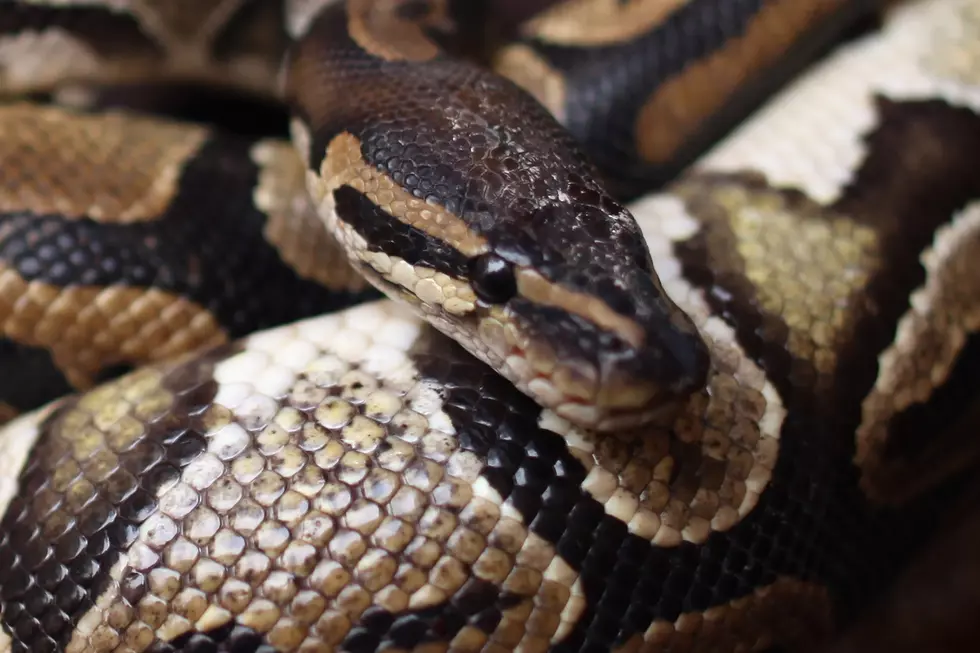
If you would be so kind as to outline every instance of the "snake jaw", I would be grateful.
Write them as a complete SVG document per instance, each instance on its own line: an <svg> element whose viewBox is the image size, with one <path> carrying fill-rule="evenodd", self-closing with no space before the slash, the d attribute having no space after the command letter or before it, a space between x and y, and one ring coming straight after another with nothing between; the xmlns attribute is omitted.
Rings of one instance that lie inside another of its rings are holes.
<svg viewBox="0 0 980 653"><path fill-rule="evenodd" d="M673 332L660 345L635 347L578 317L516 298L504 306L487 307L476 331L479 342L466 347L496 369L539 404L579 427L601 431L641 426L661 419L706 382L710 359L697 330ZM548 328L575 323L577 337L569 337Z"/></svg>

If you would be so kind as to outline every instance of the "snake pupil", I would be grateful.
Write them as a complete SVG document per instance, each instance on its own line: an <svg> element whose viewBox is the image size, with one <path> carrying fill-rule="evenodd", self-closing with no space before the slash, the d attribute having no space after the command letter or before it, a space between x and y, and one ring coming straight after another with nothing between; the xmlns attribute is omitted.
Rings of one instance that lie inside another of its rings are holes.
<svg viewBox="0 0 980 653"><path fill-rule="evenodd" d="M478 298L489 304L501 304L506 302L517 293L517 285L512 265L495 254L483 254L473 259L471 266L471 280L473 289Z"/></svg>

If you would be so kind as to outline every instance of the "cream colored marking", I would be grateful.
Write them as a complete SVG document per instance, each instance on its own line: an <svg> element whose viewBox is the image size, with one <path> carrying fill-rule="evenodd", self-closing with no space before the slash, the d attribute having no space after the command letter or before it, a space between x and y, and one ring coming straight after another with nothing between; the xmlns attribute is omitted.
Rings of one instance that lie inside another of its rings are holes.
<svg viewBox="0 0 980 653"><path fill-rule="evenodd" d="M510 79L529 93L549 111L563 125L566 118L566 88L564 76L558 71L550 67L531 47L518 43L503 47L493 58L492 67L495 72Z"/></svg>
<svg viewBox="0 0 980 653"><path fill-rule="evenodd" d="M693 237L700 227L686 212L680 199L658 194L635 203L631 209L642 229L668 295L693 318L712 353L712 368L706 389L693 395L671 419L640 429L598 435L577 428L551 411L543 411L538 425L559 434L588 471L583 488L604 507L605 513L627 524L630 532L658 546L677 546L683 541L703 543L712 532L731 529L753 509L770 480L777 458L785 409L776 390L763 371L743 351L732 328L712 313L702 292L689 284L680 273L680 264L673 252L674 244ZM698 450L697 470L682 468L691 461L673 457L672 446ZM700 485L688 486L669 480L673 477L695 479ZM737 415L723 409L732 403L743 407Z"/></svg>
<svg viewBox="0 0 980 653"><path fill-rule="evenodd" d="M5 514L10 502L17 493L20 473L26 463L28 455L41 435L40 425L57 406L57 402L53 402L43 407L15 418L3 426L0 432L0 519Z"/></svg>
<svg viewBox="0 0 980 653"><path fill-rule="evenodd" d="M426 0L430 11L429 15L422 19L422 24L399 18L397 11L403 0L348 0L348 32L352 39L364 50L377 57L390 61L427 61L437 56L439 49L422 31L421 26L451 28L452 26L445 0Z"/></svg>
<svg viewBox="0 0 980 653"><path fill-rule="evenodd" d="M425 326L403 306L387 300L257 333L241 342L242 350L215 364L216 399L200 418L208 449L182 470L180 481L160 488L157 512L144 522L126 561L146 578L146 593L132 610L123 600L101 601L82 623L86 652L109 653L124 637L143 632L137 651L149 646L149 635L168 640L203 623L235 621L255 629L280 650L332 647L347 633L371 604L396 613L445 601L472 579L481 579L525 599L508 610L489 642L534 651L562 638L584 606L578 576L549 543L529 531L518 510L491 488L481 474L486 461L460 448L438 387L422 380L409 353ZM139 401L139 392L129 387L125 401ZM89 409L102 406L91 398Z"/></svg>
<svg viewBox="0 0 980 653"><path fill-rule="evenodd" d="M9 213L28 211L37 214L56 214L70 219L86 217L99 222L123 224L156 219L164 213L176 193L184 166L200 149L207 137L207 131L201 127L112 112L96 115L79 114L58 108L18 103L0 107L0 212Z"/></svg>
<svg viewBox="0 0 980 653"><path fill-rule="evenodd" d="M681 72L656 89L638 113L634 128L638 154L648 162L668 162L677 152L724 104L752 75L765 74L765 68L774 64L792 45L800 33L821 21L843 4L844 0L778 0L765 4L750 21L741 35L728 41L723 47L704 58L693 62Z"/></svg>
<svg viewBox="0 0 980 653"><path fill-rule="evenodd" d="M268 241L274 245L282 258L302 277L316 281L329 288L341 288L352 291L363 290L369 283L351 267L343 250L334 238L326 229L310 199L305 184L305 168L293 145L283 141L263 140L253 146L250 156L259 168L259 179L253 194L253 202L268 218L264 232Z"/></svg>
<svg viewBox="0 0 980 653"><path fill-rule="evenodd" d="M584 318L604 329L613 333L634 347L639 348L644 344L645 335L641 327L635 322L617 313L599 298L563 288L549 281L532 269L519 268L516 272L517 285L519 294L535 303L560 308L567 312Z"/></svg>
<svg viewBox="0 0 980 653"><path fill-rule="evenodd" d="M90 45L77 38L67 31L57 27L49 27L40 31L28 30L0 37L0 93L11 95L38 88L46 88L65 78L89 77L98 72L104 63Z"/></svg>
<svg viewBox="0 0 980 653"><path fill-rule="evenodd" d="M110 569L108 575L108 584L104 591L96 597L94 606L87 610L78 621L72 632L72 636L65 648L65 653L88 653L92 651L107 651L119 644L119 635L102 623L103 615L115 604L119 603L119 583L123 577L129 562L129 558L123 554Z"/></svg>
<svg viewBox="0 0 980 653"><path fill-rule="evenodd" d="M615 44L642 36L656 27L677 9L690 0L629 0L625 2L618 0L571 0L553 6L528 21L521 29L522 37L536 38L551 44L577 46L599 46Z"/></svg>
<svg viewBox="0 0 980 653"><path fill-rule="evenodd" d="M27 282L15 271L0 264L0 333L20 343L49 350L55 363L73 386L83 389L91 386L94 376L103 366L120 362L146 362L158 360L201 347L220 344L227 340L227 335L209 312L190 300L160 290L119 286L73 286L62 288L35 281Z"/></svg>
<svg viewBox="0 0 980 653"><path fill-rule="evenodd" d="M308 128L304 122L297 118L291 118L289 123L290 137L290 142L296 150L304 167L304 173L307 179L307 188L308 192L312 188L314 183L318 183L319 178L310 171L306 170L306 163L310 160L311 154L311 143L312 137Z"/></svg>
<svg viewBox="0 0 980 653"><path fill-rule="evenodd" d="M894 342L879 355L879 371L874 387L862 404L862 421L856 432L856 463L862 468L863 482L869 491L874 491L875 478L881 466L888 466L879 459L887 443L888 427L891 420L914 404L926 403L947 378L968 337L980 330L980 278L974 270L980 247L980 202L974 201L958 214L952 222L937 231L932 245L922 253L920 259L926 272L926 282L910 296L910 308L898 323ZM931 437L922 432L922 438Z"/></svg>
<svg viewBox="0 0 980 653"><path fill-rule="evenodd" d="M962 84L980 88L980 4L972 0L961 0L957 7L957 19L946 26L944 34L937 34L933 42L933 48L927 54L924 60L926 66L932 69L936 75L954 80Z"/></svg>
<svg viewBox="0 0 980 653"><path fill-rule="evenodd" d="M368 243L348 225L342 223L333 216L333 227L345 249L367 264L364 274L377 288L410 304L417 314L464 346L469 352L488 364L541 404L553 407L560 415L581 424L592 425L607 430L616 426L616 416L604 411L622 406L632 407L641 405L652 397L658 388L631 380L625 387L616 383L617 379L609 380L599 398L603 403L602 410L593 404L596 398L597 374L593 368L574 360L559 361L547 343L530 341L518 328L508 308L476 306L476 296L468 284L424 266L413 266L399 257L368 251ZM327 194L319 210L328 217L333 215L333 197ZM466 315L477 315L476 329L458 319Z"/></svg>
<svg viewBox="0 0 980 653"><path fill-rule="evenodd" d="M288 34L294 39L298 39L305 35L311 23L323 9L344 0L286 0L285 9L285 19Z"/></svg>
<svg viewBox="0 0 980 653"><path fill-rule="evenodd" d="M890 13L886 26L876 33L842 46L829 58L800 77L789 91L778 95L695 165L695 169L735 172L752 169L762 172L773 186L797 187L821 205L835 202L865 155L864 134L872 131L878 119L873 100L877 92L897 101L942 98L953 104L967 106L980 113L980 86L971 86L931 68L936 48L954 39L961 28L957 10L965 5L964 0L937 0L933 2L898 3Z"/></svg>

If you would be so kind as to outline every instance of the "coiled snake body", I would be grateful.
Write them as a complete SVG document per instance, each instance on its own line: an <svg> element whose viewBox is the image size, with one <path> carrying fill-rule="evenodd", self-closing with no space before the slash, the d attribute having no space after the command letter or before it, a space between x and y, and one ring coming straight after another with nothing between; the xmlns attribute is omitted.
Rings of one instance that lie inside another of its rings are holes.
<svg viewBox="0 0 980 653"><path fill-rule="evenodd" d="M2 399L13 418L0 433L0 651L668 651L813 650L851 622L891 581L949 513L974 456L979 276L971 263L980 245L980 174L970 165L980 148L980 10L974 0L921 0L880 8L858 1L747 3L577 0L547 8L526 22L497 20L491 4L405 1L149 3L11 1L0 7L0 85L11 97L0 108L0 350ZM291 110L290 143L125 111L63 106L94 89L177 78L277 94ZM751 100L835 42L861 16L880 10L882 25L836 50L744 122ZM743 122L676 178L671 177L731 122ZM57 100L44 106L14 96L39 92Z"/></svg>

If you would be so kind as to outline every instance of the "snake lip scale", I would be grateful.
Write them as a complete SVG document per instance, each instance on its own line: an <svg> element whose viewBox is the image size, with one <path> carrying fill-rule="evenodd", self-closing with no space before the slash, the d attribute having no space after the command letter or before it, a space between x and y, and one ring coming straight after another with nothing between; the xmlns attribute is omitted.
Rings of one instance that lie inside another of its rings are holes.
<svg viewBox="0 0 980 653"><path fill-rule="evenodd" d="M515 14L497 0L11 0L0 4L0 500L0 653L823 653L874 640L889 613L910 624L878 635L878 643L934 651L973 618L968 595L929 577L928 569L976 566L946 534L970 531L975 520L980 336L980 171L980 3L962 0L545 0ZM289 113L278 134L201 121L178 110L188 95L172 83L253 94Z"/></svg>

